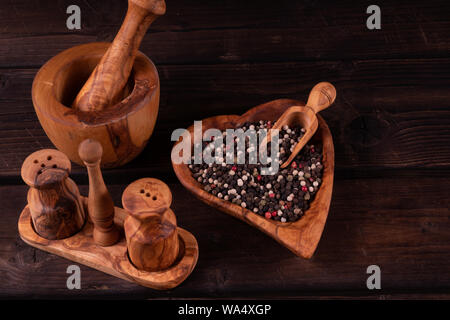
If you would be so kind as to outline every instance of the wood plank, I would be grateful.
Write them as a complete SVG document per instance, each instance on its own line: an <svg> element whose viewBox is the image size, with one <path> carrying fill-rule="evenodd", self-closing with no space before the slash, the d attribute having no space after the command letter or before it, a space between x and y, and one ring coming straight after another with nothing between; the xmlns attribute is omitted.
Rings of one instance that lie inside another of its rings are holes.
<svg viewBox="0 0 450 320"><path fill-rule="evenodd" d="M347 123L341 124L337 121L328 121L333 134L336 151L336 164L337 170L348 168L368 168L375 167L394 168L398 169L412 167L438 168L443 169L448 168L450 164L450 152L448 148L442 147L450 144L450 135L448 124L450 120L450 111L435 112L420 111L391 115L386 119L382 113L379 117L376 113L357 115ZM0 140L2 144L2 152L0 156L2 165L0 172L0 177L14 176L19 177L20 166L28 154L39 149L53 147L43 131L37 121L20 121L20 129L18 129L18 121L16 116L14 122L3 124L0 133ZM170 165L170 154L171 148L170 135L173 130L183 126L176 123L158 126L144 152L134 161L120 168L106 171L106 175L124 172L137 174L140 170L164 176L168 174L173 177L172 169ZM85 175L85 170L74 164L73 172ZM6 117L0 116L4 122L10 121Z"/></svg>
<svg viewBox="0 0 450 320"><path fill-rule="evenodd" d="M167 6L167 10L163 19L159 19L151 29L158 31L178 31L194 29L217 29L254 27L260 28L287 27L298 26L299 23L321 27L332 25L350 25L361 20L365 23L367 3L357 3L351 0L344 0L337 2L330 0L322 0L317 2L280 0L275 3L269 0L256 0L240 1L236 0L218 1L200 0L193 2L188 2L180 0L172 0ZM16 34L21 33L34 34L41 33L56 33L67 32L65 22L67 17L66 8L73 3L69 0L42 0L30 3L26 0L10 1L11 11L0 11L0 18L5 22L1 29L2 33ZM446 9L450 6L446 0L430 0L426 2L415 0L406 1L390 0L379 0L378 5L382 8L383 20L393 23L412 22L447 21L448 17ZM127 7L126 1L115 0L111 1L85 1L77 3L84 14L82 18L84 23L81 30L76 32L88 33L98 31L99 27L107 28L118 27L125 15ZM48 17L52 18L49 22Z"/></svg>
<svg viewBox="0 0 450 320"><path fill-rule="evenodd" d="M450 120L448 83L450 79L446 70L450 69L450 59L404 59L374 60L348 62L284 63L255 64L160 66L161 90L160 110L154 134L143 155L120 170L135 172L140 169L173 175L169 165L171 148L170 135L174 129L191 125L193 121L218 114L242 114L250 107L277 98L291 98L304 99L314 83L324 80L332 82L337 87L338 95L335 105L323 112L333 134L336 151L336 169L370 167L403 168L423 166L445 168L450 165L450 149L441 147L450 144ZM2 147L0 177L18 176L22 161L30 153L38 149L52 146L39 124L33 109L30 96L31 84L37 69L5 69L0 71L0 143ZM75 166L75 172L85 173Z"/></svg>
<svg viewBox="0 0 450 320"><path fill-rule="evenodd" d="M450 286L450 210L448 185L449 174L428 178L409 170L409 176L401 178L385 175L379 170L379 178L336 179L334 193L328 221L316 254L311 260L304 260L297 257L271 239L255 229L196 200L179 183L169 184L174 196L173 209L177 216L179 225L193 233L198 240L200 253L198 265L191 276L179 288L166 292L158 292L137 286L82 266L82 290L75 292L66 289L65 284L67 277L65 271L70 262L34 249L24 244L19 238L16 225L21 208L25 205L26 186L0 186L1 195L0 204L3 209L3 222L0 226L0 273L2 280L1 296L20 297L38 296L43 297L99 297L128 296L132 293L134 298L215 297L295 297L337 294L345 296L357 295L361 296L448 293ZM366 268L372 264L380 265L382 272L382 290L376 293L365 290ZM120 204L121 194L126 185L112 185L110 190L116 204ZM86 194L87 186L81 186L81 193Z"/></svg>
<svg viewBox="0 0 450 320"><path fill-rule="evenodd" d="M141 50L154 60L161 77L161 108L154 134L145 151L133 162L121 168L105 171L104 176L116 204L120 205L122 190L133 181L148 175L169 182L174 198L173 206L179 225L197 236L200 250L199 262L191 277L175 290L160 292L137 286L81 265L82 291L66 289L66 267L74 263L30 247L20 240L17 229L18 215L25 205L27 188L21 180L19 172L23 160L31 152L52 146L36 119L31 100L31 83L39 67L61 50L87 42L112 40L125 14L127 1L79 1L82 12L82 31L68 31L65 26L67 5L75 4L70 0L8 0L5 5L10 9L0 11L0 204L3 210L0 228L0 298L20 297L25 298L178 298L295 298L448 299L450 290L450 156L449 59L450 41L449 2L444 0L412 1L382 0L377 2L382 11L382 30L370 31L365 27L367 2L321 0L317 1L266 0L230 1L168 1L167 14L156 21L144 39ZM299 258L257 230L200 202L179 184L170 165L170 134L174 129L191 125L193 121L219 114L239 114L256 105L277 98L305 99L312 86L323 79L336 85L338 93L336 104L323 112L333 134L336 153L335 187L328 221L314 258L308 261ZM375 292L366 289L366 267L372 264L380 265L382 272L382 290ZM72 178L80 185L83 195L87 194L87 176L84 168L74 165Z"/></svg>
<svg viewBox="0 0 450 320"><path fill-rule="evenodd" d="M450 48L450 39L441 36L450 32L450 23L446 14L450 9L448 1L419 1L400 3L396 1L382 1L378 3L382 9L382 30L369 31L365 25L367 17L366 10L367 6L349 1L314 3L295 1L236 1L218 2L202 1L191 3L173 1L168 6L167 14L154 23L140 48L158 64L186 64L295 61L345 59L446 57ZM89 2L79 3L82 13L82 29L73 31L67 30L65 21L67 17L65 10L71 2L46 0L33 3L23 0L11 3L13 10L0 11L0 16L3 26L0 30L0 67L38 67L60 51L79 44L96 41L111 41L118 30L126 10L126 1L118 1L105 5L101 2Z"/></svg>
<svg viewBox="0 0 450 320"><path fill-rule="evenodd" d="M387 99L385 108L397 112L409 108L398 103L398 99L410 101L418 111L423 109L423 104L427 101L431 102L427 110L445 110L445 103L447 83L450 79L448 72L450 65L450 58L442 59L410 59L335 61L262 63L252 64L247 63L222 65L165 65L157 66L161 83L161 105L166 107L160 110L172 116L166 120L176 120L178 115L173 113L182 101L189 108L188 113L196 117L204 115L205 104L217 114L225 112L239 112L248 108L248 103L259 103L272 99L283 97L300 99L307 96L313 84L321 80L328 80L336 85L338 92L338 98L344 94L355 102L357 97L363 99L361 107L363 111L368 111L381 104L381 99ZM13 69L0 69L0 102L5 105L0 114L15 112L18 106L12 105L16 101L31 101L31 85L37 69ZM419 87L427 93L415 92ZM357 95L362 89L364 94ZM387 93L379 92L387 89Z"/></svg>
<svg viewBox="0 0 450 320"><path fill-rule="evenodd" d="M196 30L183 32L165 32L151 33L144 38L141 50L157 64L205 64L224 63L298 61L341 59L358 59L446 57L450 48L450 40L439 36L450 31L450 22L432 22L419 25L415 23L393 24L386 26L378 33L371 34L359 25L346 27L334 26L320 29L316 27L306 28L289 28L269 29L262 32L257 29ZM18 34L11 38L0 38L0 67L38 67L58 53L73 46L96 41L111 41L112 35L106 38L89 35L72 34L40 35L27 36ZM43 42L49 45L39 47L35 44Z"/></svg>

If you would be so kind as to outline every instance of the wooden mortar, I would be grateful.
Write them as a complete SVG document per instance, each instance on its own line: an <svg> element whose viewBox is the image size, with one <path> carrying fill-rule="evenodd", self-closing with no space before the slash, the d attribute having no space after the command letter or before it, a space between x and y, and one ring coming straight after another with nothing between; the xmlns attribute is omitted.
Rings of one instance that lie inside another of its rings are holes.
<svg viewBox="0 0 450 320"><path fill-rule="evenodd" d="M103 148L102 167L109 168L123 165L136 157L144 148L153 131L158 112L160 87L158 74L156 68L150 59L141 52L137 53L129 79L120 102L104 110L87 112L70 107L76 96L109 47L110 43L91 43L74 47L64 51L49 60L38 72L33 82L32 91L32 98L34 107L40 122L48 137L57 148L64 153L73 161L81 165L83 164L78 154L78 145L87 138L92 138L100 142Z"/></svg>

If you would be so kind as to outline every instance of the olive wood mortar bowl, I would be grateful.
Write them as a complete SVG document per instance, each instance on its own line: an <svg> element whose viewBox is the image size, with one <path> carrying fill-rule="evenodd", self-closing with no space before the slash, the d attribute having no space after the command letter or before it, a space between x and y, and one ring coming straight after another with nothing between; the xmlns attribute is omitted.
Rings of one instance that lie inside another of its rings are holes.
<svg viewBox="0 0 450 320"><path fill-rule="evenodd" d="M32 99L36 113L45 132L54 145L76 163L83 165L78 153L78 145L87 138L95 139L101 143L103 148L102 167L108 168L120 166L134 159L144 148L154 129L159 107L159 96L160 86L157 70L151 60L141 52L137 54L130 77L123 93L122 100L115 105L108 107L101 111L84 112L70 107L77 94L110 45L103 42L86 44L70 48L58 54L41 67L33 82L32 91Z"/></svg>
<svg viewBox="0 0 450 320"><path fill-rule="evenodd" d="M328 214L332 195L334 172L334 147L330 130L322 117L318 115L319 128L309 142L320 142L323 147L323 157L322 162L324 167L323 172L322 183L310 207L298 221L285 223L267 219L247 209L217 197L203 190L202 185L193 178L187 164L178 164L172 163L175 173L182 184L200 200L257 228L273 238L278 242L299 256L305 258L311 258L320 240ZM210 128L216 128L220 130L237 127L248 121L253 122L263 120L275 122L285 110L292 106L305 106L300 101L287 99L279 99L258 106L251 109L243 115L225 115L208 118L202 121L203 132ZM188 130L191 135L191 143L194 143L193 134L194 129L192 125Z"/></svg>

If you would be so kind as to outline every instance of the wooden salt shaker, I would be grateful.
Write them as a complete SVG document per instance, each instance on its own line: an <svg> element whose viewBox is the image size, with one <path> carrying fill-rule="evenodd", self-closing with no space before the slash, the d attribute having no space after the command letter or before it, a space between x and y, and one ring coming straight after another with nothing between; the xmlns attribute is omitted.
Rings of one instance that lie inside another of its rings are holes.
<svg viewBox="0 0 450 320"><path fill-rule="evenodd" d="M30 186L27 197L28 205L32 218L34 229L41 237L51 240L57 240L69 237L81 230L85 222L85 214L78 188L73 180L68 177L71 169L71 164L66 155L59 151L52 149L44 149L33 153L27 157L22 166L21 173L22 178L27 185Z"/></svg>
<svg viewBox="0 0 450 320"><path fill-rule="evenodd" d="M101 144L97 141L92 139L85 139L79 146L78 154L88 169L89 183L88 208L89 215L94 225L93 237L95 242L101 246L109 246L115 244L119 239L120 234L119 231L114 224L114 203L107 189L103 179L100 167L100 164L103 151Z"/></svg>
<svg viewBox="0 0 450 320"><path fill-rule="evenodd" d="M160 180L151 178L143 178L132 183L125 190L122 197L122 202L124 209L130 214L125 220L124 227L129 257L131 261L138 269L148 271L158 271L163 270L173 265L179 254L179 240L175 215L170 208L172 200L172 195L168 186Z"/></svg>

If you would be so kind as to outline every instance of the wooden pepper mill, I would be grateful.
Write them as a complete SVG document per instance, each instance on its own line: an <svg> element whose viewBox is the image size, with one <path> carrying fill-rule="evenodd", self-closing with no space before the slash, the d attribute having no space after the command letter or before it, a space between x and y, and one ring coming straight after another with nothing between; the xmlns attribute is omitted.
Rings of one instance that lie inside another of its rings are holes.
<svg viewBox="0 0 450 320"><path fill-rule="evenodd" d="M130 214L125 220L124 227L129 257L131 261L138 269L148 271L158 271L166 269L173 265L179 254L180 248L175 215L170 208L172 200L172 195L168 186L160 180L151 178L143 178L132 183L125 190L122 197L122 202L124 209Z"/></svg>
<svg viewBox="0 0 450 320"><path fill-rule="evenodd" d="M57 240L69 237L81 230L85 222L85 214L78 188L73 180L68 177L71 169L71 164L66 155L59 151L52 149L44 149L33 153L27 157L22 166L21 171L22 180L30 187L27 197L28 204L33 223L34 229L41 237L51 240Z"/></svg>
<svg viewBox="0 0 450 320"><path fill-rule="evenodd" d="M133 64L141 42L150 24L159 16L165 14L166 6L164 0L129 0L127 14L121 27L113 42L78 94L74 101L73 106L82 111L100 111L107 107L112 106L122 98L122 92L129 78Z"/></svg>
<svg viewBox="0 0 450 320"><path fill-rule="evenodd" d="M92 139L85 139L79 146L79 155L86 166L88 171L89 181L88 210L89 215L94 225L93 237L95 242L101 246L109 246L115 244L118 240L120 235L119 231L114 224L114 203L107 189L103 179L100 167L100 164L103 151L101 144L97 141Z"/></svg>

